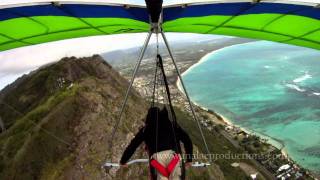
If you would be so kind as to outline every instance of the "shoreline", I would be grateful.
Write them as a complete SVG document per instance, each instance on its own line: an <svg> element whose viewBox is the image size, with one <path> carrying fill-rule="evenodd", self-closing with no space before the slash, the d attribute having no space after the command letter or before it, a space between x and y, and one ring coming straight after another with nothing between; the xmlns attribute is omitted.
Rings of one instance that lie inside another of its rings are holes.
<svg viewBox="0 0 320 180"><path fill-rule="evenodd" d="M193 101L190 101L199 108L203 110L207 111L211 110L212 111L221 117L222 122L226 125L239 128L246 133L250 135L256 135L263 139L267 139L267 143L271 145L280 150L285 157L290 159L287 152L285 148L285 145L277 140L271 137L248 129L239 125L237 125L227 118L220 113L207 108ZM223 50L223 49L233 47L238 45L240 44L235 44L226 47L220 48L209 53L208 53L204 56L196 63L192 65L187 69L181 73L181 77L182 76L201 64L202 63L205 61L207 61L209 56ZM184 92L180 81L178 77L175 84L177 88L180 92L184 94ZM251 42L247 42L249 43L253 43ZM243 44L247 44L247 43L243 43Z"/></svg>
<svg viewBox="0 0 320 180"><path fill-rule="evenodd" d="M202 63L207 60L207 57L211 56L213 54L223 50L226 48L228 48L243 44L251 43L253 42L245 42L247 43L235 44L231 45L222 47L208 53L199 60L194 64L192 65L187 69L181 73L181 77L182 76L186 73L187 73L193 69L198 66ZM179 79L177 79L176 84L176 86L178 82L180 83ZM178 85L177 87L179 87Z"/></svg>
<svg viewBox="0 0 320 180"><path fill-rule="evenodd" d="M223 124L226 126L229 126L238 128L244 132L251 136L257 136L262 139L266 139L267 140L265 143L279 150L283 156L285 158L290 162L299 166L299 167L303 167L302 166L296 163L290 156L287 151L284 143L267 135L262 134L253 130L250 130L234 123L229 119L224 116L220 113L207 108L191 100L192 104L193 104L199 108L217 117L221 122ZM231 45L226 47L220 48L209 53L208 53L204 56L196 63L192 65L180 74L182 76L190 71L194 68L198 66L203 62L208 60L208 58L207 57L224 49L225 48L234 47L232 46L240 45L238 44L234 44L236 45ZM185 94L182 87L181 83L178 77L177 77L175 85L178 90L180 93ZM308 175L314 175L311 170L306 170L312 173ZM316 177L312 176L310 176L314 178Z"/></svg>
<svg viewBox="0 0 320 180"><path fill-rule="evenodd" d="M210 111L215 112L213 113L221 117L222 118L218 120L221 120L224 125L238 128L243 131L249 135L255 135L261 138L262 139L267 139L267 142L265 143L269 144L274 147L281 151L281 152L285 157L290 159L287 152L285 148L285 145L277 140L272 138L272 137L256 132L252 130L248 130L248 129L239 125L234 124L231 120L227 118L223 115L220 113L207 108L200 105L199 104L192 101L191 101L194 105L201 109L210 113ZM177 86L180 92L183 93L183 91L180 85L178 86Z"/></svg>

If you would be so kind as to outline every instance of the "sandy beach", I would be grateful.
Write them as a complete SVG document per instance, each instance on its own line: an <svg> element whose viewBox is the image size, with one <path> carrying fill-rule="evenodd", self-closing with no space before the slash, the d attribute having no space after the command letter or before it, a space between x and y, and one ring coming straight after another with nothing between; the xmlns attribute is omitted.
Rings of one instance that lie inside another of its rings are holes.
<svg viewBox="0 0 320 180"><path fill-rule="evenodd" d="M222 118L222 123L227 126L235 127L239 128L246 133L250 135L255 135L261 138L262 139L266 139L267 141L267 143L280 150L283 156L287 158L287 159L291 161L287 151L284 144L273 138L264 134L259 133L254 131L255 130L250 130L244 127L242 127L232 122L233 121L229 119L220 113L208 108L204 107L201 105L195 102L192 102L193 104L203 110L208 111L210 110L213 111ZM182 72L181 76L191 71L191 70L199 65L205 61L208 60L208 57L215 53L216 53L224 49L224 48L220 48L207 54L203 57L196 63L183 72ZM177 77L176 86L180 92L184 94L184 92L180 81ZM230 45L232 46L224 47L226 48L231 47L236 45Z"/></svg>

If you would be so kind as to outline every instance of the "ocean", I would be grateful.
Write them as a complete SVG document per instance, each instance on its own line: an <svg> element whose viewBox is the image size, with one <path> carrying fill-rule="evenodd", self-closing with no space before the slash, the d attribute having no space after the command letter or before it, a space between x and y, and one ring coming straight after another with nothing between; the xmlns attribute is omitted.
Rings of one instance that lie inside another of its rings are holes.
<svg viewBox="0 0 320 180"><path fill-rule="evenodd" d="M208 54L184 73L183 78L192 101L202 106L215 111L223 115L235 124L248 130L267 137L283 145L286 151L291 158L303 167L320 174L320 51L311 49L264 41L258 41L239 45L236 45L221 49Z"/></svg>

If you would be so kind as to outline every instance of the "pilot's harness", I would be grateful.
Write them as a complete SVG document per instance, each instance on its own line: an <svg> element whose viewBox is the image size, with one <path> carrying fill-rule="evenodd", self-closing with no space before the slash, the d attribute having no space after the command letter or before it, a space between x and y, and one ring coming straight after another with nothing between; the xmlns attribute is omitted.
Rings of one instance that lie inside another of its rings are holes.
<svg viewBox="0 0 320 180"><path fill-rule="evenodd" d="M166 167L164 166L156 160L153 158L151 158L150 163L151 166L155 168L158 172L159 173L168 178L169 178L170 174L174 171L175 167L179 164L180 160L181 160L179 154L174 154L173 158L172 159Z"/></svg>
<svg viewBox="0 0 320 180"><path fill-rule="evenodd" d="M195 111L185 87L181 74L175 61L164 32L159 26L152 26L147 37L145 42L142 48L137 62L134 69L130 84L126 92L124 101L121 108L119 115L119 119L117 120L112 132L109 144L109 149L112 154L113 143L113 139L114 139L121 120L124 113L126 104L135 79L151 37L154 32L157 37L157 47L156 66L154 79L152 96L151 101L151 106L155 106L160 103L166 104L168 111L169 117L173 125L173 132L177 124L173 106L172 105L168 83L163 64L162 58L159 53L159 48L158 35L160 34L164 41L165 45L167 49L174 68L175 69L187 100L194 120L196 122L207 153L210 154L210 152L206 141L201 127L200 122L196 116ZM169 166L165 167L155 160L150 160L150 163L148 159L139 159L128 162L127 164L130 164L142 162L149 162L152 167L156 168L158 172L167 177L170 175L177 165L181 160L182 166L182 176L184 176L184 162L180 158L178 154L176 154L169 164ZM197 162L190 165L193 167L205 167L211 164L209 163L201 163ZM106 162L103 167L107 168L119 166L120 165L116 163L112 163ZM181 153L180 144L174 136L178 152L175 153ZM163 93L163 101L158 101L157 102L157 98L159 93ZM164 90L159 91L158 85L164 85ZM208 160L211 162L211 159ZM164 101L168 101L166 103ZM157 70L160 69L160 71ZM181 178L184 179L184 177Z"/></svg>

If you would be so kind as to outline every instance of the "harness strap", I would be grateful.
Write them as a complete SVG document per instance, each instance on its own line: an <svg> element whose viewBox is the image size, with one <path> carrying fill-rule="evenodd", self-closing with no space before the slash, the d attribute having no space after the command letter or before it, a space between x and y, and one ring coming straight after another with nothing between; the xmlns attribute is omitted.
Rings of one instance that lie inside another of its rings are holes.
<svg viewBox="0 0 320 180"><path fill-rule="evenodd" d="M157 161L153 159L152 159L150 163L156 170L164 176L167 177L169 177L169 173L168 173L166 168L163 166Z"/></svg>
<svg viewBox="0 0 320 180"><path fill-rule="evenodd" d="M177 154L176 153L170 162L167 166L168 167L165 167L156 160L154 159L151 160L150 163L159 173L168 178L169 178L170 175L175 168L178 163L179 163L180 159L179 155Z"/></svg>
<svg viewBox="0 0 320 180"><path fill-rule="evenodd" d="M173 158L170 163L169 163L167 167L167 171L171 174L171 173L179 162L180 160L180 158L178 154L175 154Z"/></svg>

